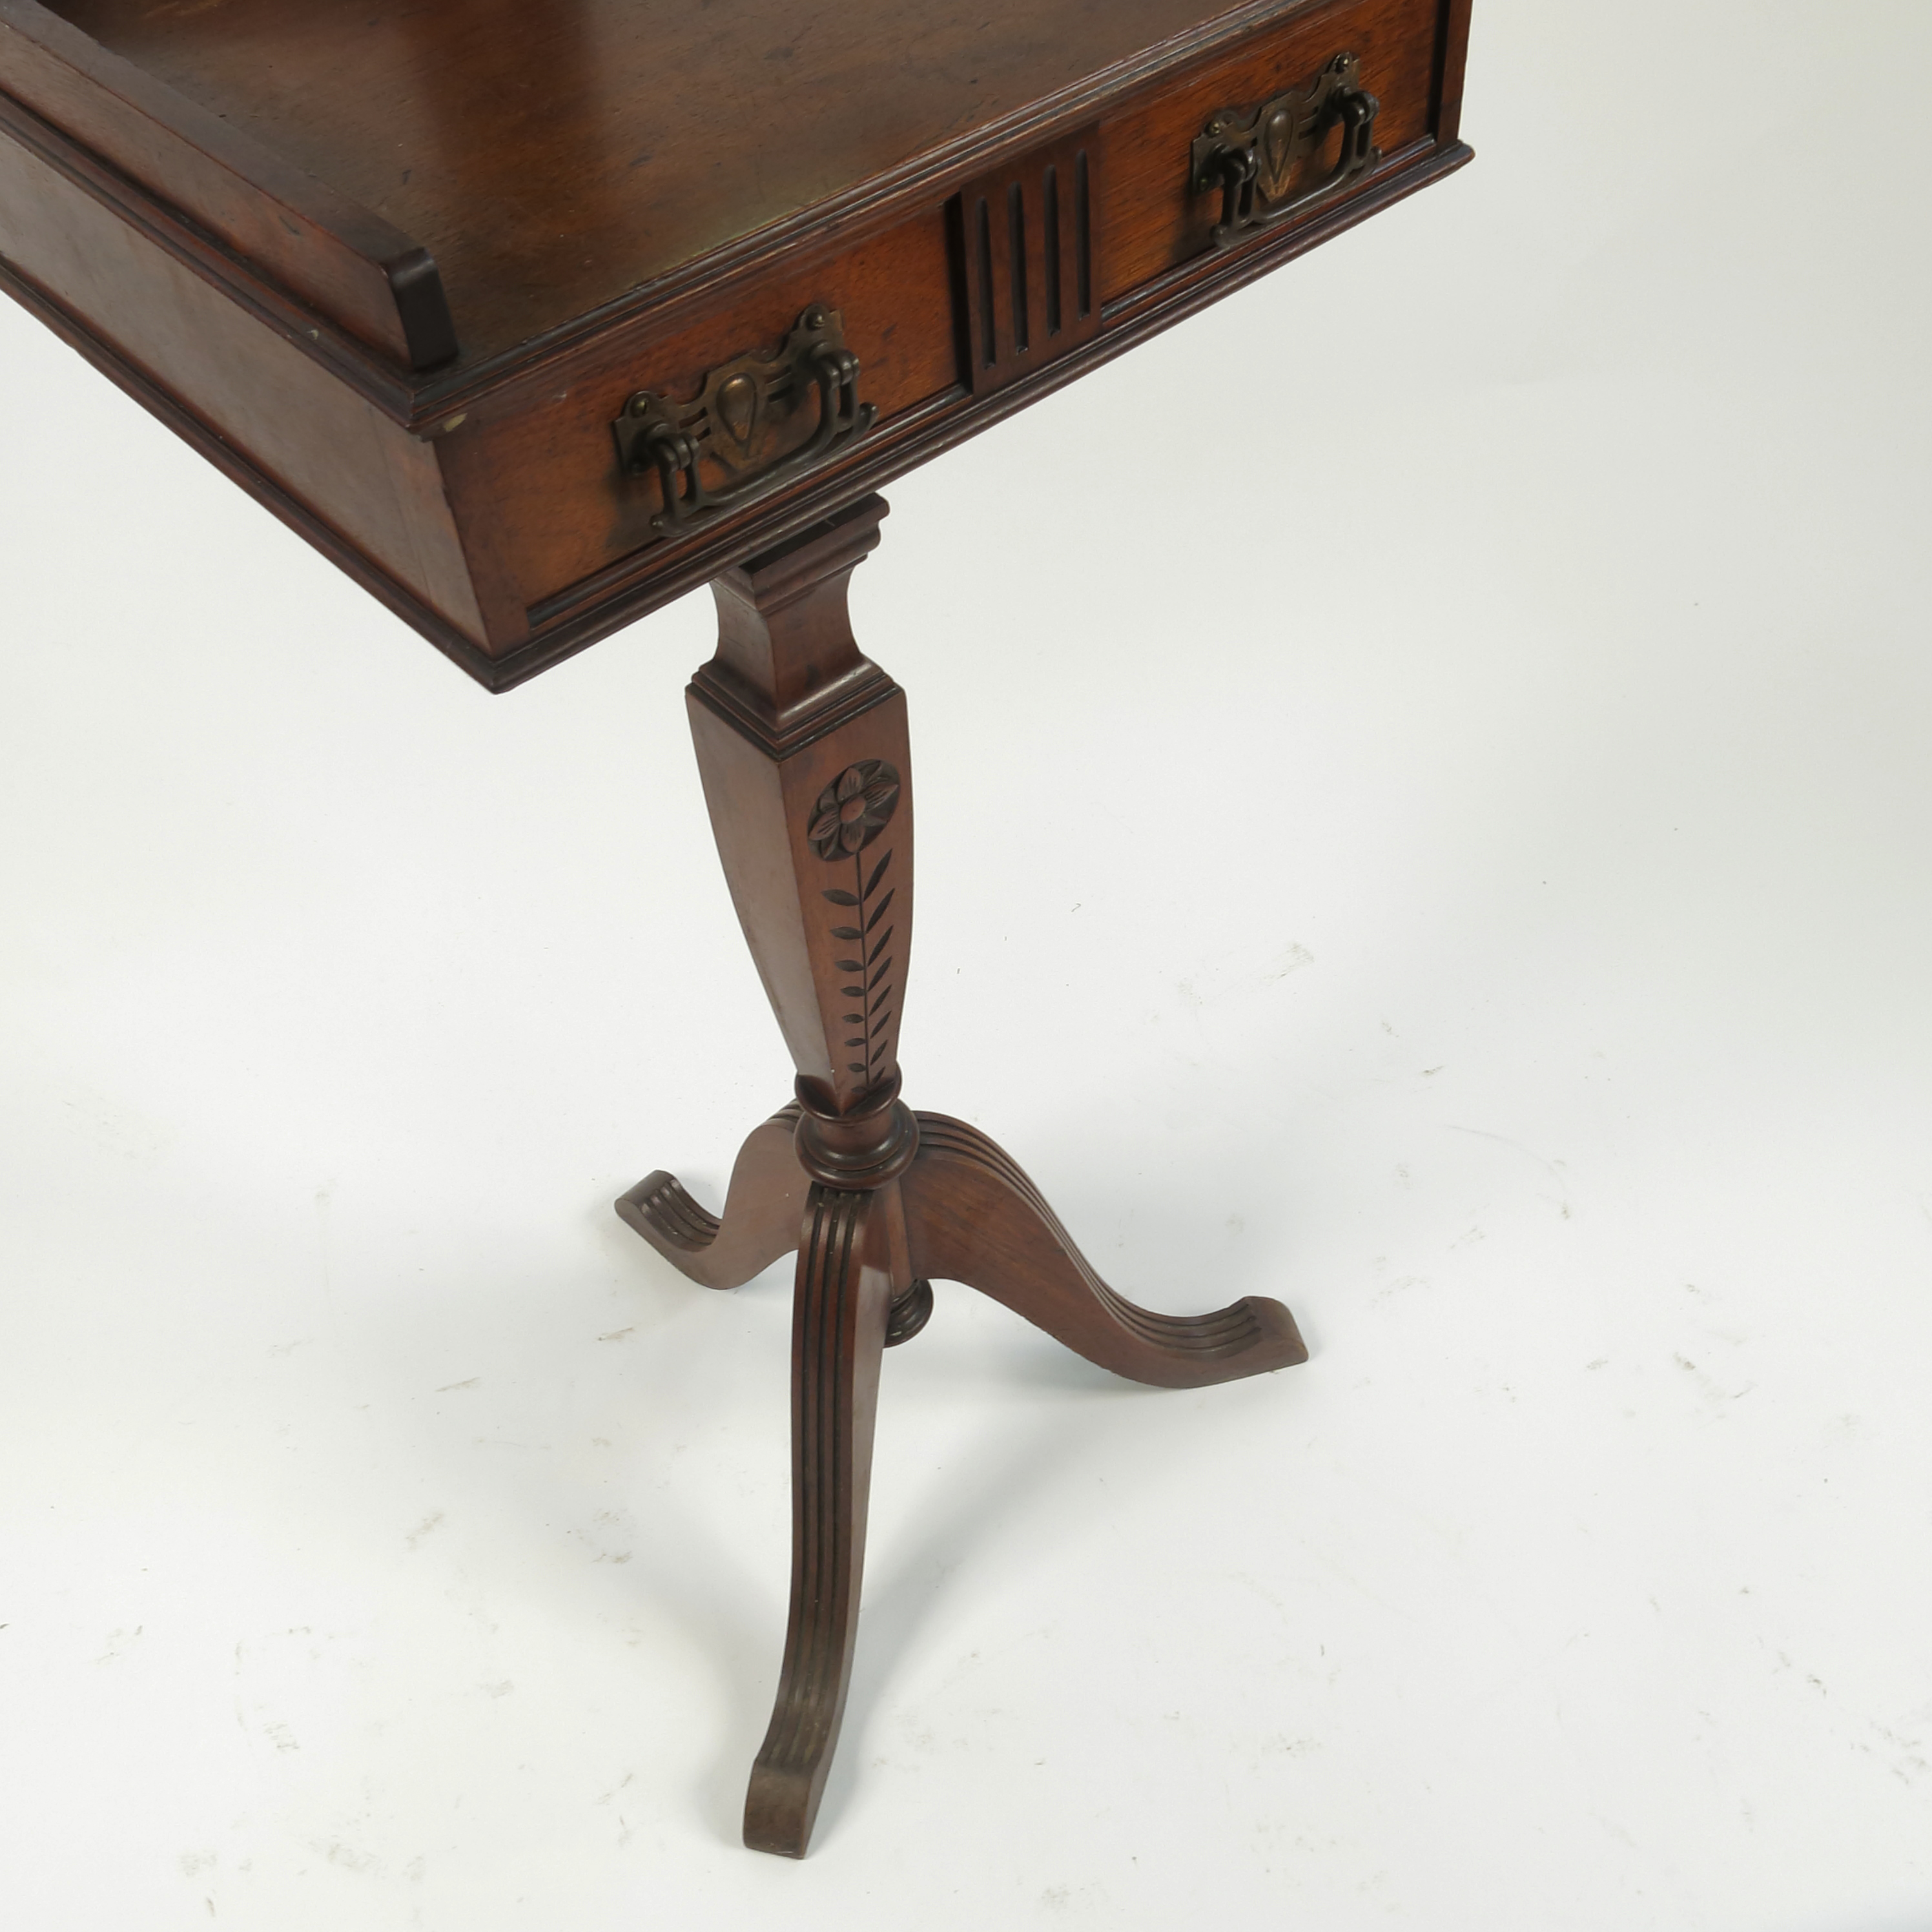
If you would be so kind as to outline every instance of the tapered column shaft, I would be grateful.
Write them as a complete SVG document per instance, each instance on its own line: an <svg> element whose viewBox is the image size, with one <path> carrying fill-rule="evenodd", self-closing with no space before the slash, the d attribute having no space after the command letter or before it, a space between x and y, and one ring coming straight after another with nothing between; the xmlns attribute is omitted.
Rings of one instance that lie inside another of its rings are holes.
<svg viewBox="0 0 1932 1932"><path fill-rule="evenodd" d="M715 833L738 916L801 1080L801 1096L814 1113L848 1115L893 1080L912 913L913 820L904 693L857 651L846 608L850 573L876 544L885 504L875 496L716 580L721 632L718 654L693 680L688 700L698 762Z"/></svg>

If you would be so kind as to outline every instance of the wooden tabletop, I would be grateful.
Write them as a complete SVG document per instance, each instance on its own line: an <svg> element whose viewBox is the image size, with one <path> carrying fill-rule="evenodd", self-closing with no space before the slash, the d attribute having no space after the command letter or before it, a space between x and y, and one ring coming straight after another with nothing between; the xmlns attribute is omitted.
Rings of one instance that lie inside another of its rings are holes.
<svg viewBox="0 0 1932 1932"><path fill-rule="evenodd" d="M51 11L427 248L440 267L466 361L481 361L582 315L725 244L844 192L1240 8L1208 0L51 0Z"/></svg>
<svg viewBox="0 0 1932 1932"><path fill-rule="evenodd" d="M502 689L821 518L1194 310L1462 166L1460 86L1470 0L0 0L0 284L491 688ZM1211 403L1185 429L1189 446L1226 433Z"/></svg>

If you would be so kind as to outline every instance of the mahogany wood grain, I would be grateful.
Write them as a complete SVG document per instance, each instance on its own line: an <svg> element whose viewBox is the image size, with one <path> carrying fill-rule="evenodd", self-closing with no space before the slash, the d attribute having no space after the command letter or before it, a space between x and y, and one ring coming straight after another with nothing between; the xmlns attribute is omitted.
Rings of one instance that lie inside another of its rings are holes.
<svg viewBox="0 0 1932 1932"><path fill-rule="evenodd" d="M128 230L119 242L80 216L110 281L48 272L39 176L16 165L15 232L36 231L43 256L0 250L0 286L20 298L491 688L504 689L826 514L1466 160L1426 126L1459 104L1465 0L1124 0L1106 10L1078 0L962 12L928 0L875 0L836 10L743 0L701 32L688 8L631 0L565 0L547 11L449 0L346 14L337 1L238 0L191 8L156 0L0 0L0 126ZM806 474L667 534L656 476L625 474L610 425L636 389L688 399L721 363L774 348L813 303L839 311L873 426ZM1346 42L1381 95L1384 164L1329 205L1225 250L1210 245L1215 197L1188 193L1190 142L1210 109L1302 81ZM413 376L361 346L371 325L323 270L389 245L345 196L364 192L377 227L430 199L450 221L472 223L479 313L557 298L542 332ZM664 113L700 112L706 140L609 177L598 171L652 87L610 94L638 62L648 26L669 74L710 64L712 98ZM746 155L779 199L824 194L703 254L666 211L692 195L731 229L734 170ZM544 250L595 235L598 196L623 202L624 268L586 256L584 274L615 274L628 292L598 302ZM1006 200L1004 261L980 278L964 220L986 196ZM922 50L893 87L861 29ZM361 118L386 86L412 94L391 140ZM265 365L290 366L290 349L356 400L346 404L300 375L278 388ZM836 80L855 89L839 115L802 118L800 104ZM1090 193L1082 236L1067 175L1084 156ZM340 148L344 172L325 185L304 170ZM993 334L976 348L974 316L991 297ZM888 139L883 100L913 116ZM184 268L211 292L174 297ZM752 134L745 103L771 107Z"/></svg>
<svg viewBox="0 0 1932 1932"><path fill-rule="evenodd" d="M442 618L300 501L274 484L242 453L176 399L112 351L74 314L0 260L0 292L17 303L208 462L404 622L423 635L473 678L488 688L496 667L477 643Z"/></svg>
<svg viewBox="0 0 1932 1932"><path fill-rule="evenodd" d="M485 632L433 449L331 376L328 370L88 191L85 182L57 166L59 154L26 146L28 132L0 100L0 258L40 296L112 344L119 358L174 398L192 399L191 411L214 434L246 454L252 470L323 523L463 636L482 644Z"/></svg>
<svg viewBox="0 0 1932 1932"><path fill-rule="evenodd" d="M404 232L290 164L274 142L254 142L219 115L176 94L145 68L121 58L34 0L0 0L0 88L73 134L92 150L187 214L353 334L412 368L424 369L450 360L458 348L436 266L428 252Z"/></svg>
<svg viewBox="0 0 1932 1932"><path fill-rule="evenodd" d="M778 1690L772 1718L750 1778L744 1814L743 1840L749 1848L800 1858L806 1855L844 1713L856 1635L880 1370L893 1293L885 1223L896 1204L886 1196L812 1187L800 1251L794 1294L792 1395L794 1519L791 1593Z"/></svg>
<svg viewBox="0 0 1932 1932"><path fill-rule="evenodd" d="M638 388L694 394L724 344L746 348L779 342L809 302L838 310L863 370L861 393L878 411L882 434L904 412L969 387L978 400L1094 340L1102 308L1169 269L1208 254L1218 199L1186 193L1190 146L1210 113L1231 101L1256 100L1309 79L1338 50L1356 50L1383 105L1378 130L1391 148L1410 146L1427 133L1438 0L1346 0L1293 11L1288 22L1143 91L1151 96L1094 128L1021 152L998 172L964 185L949 240L941 208L843 250L798 250L782 275L748 278L668 336L656 322L584 344L567 365L508 382L472 404L442 447L443 463L471 554L489 560L492 642L504 651L672 562L650 525L662 503L654 480L624 477L610 460L608 424L627 394ZM1049 274L1046 251L1049 184L1058 256ZM1030 328L1026 349L1016 350L1016 328ZM1016 281L1013 246L1025 259Z"/></svg>
<svg viewBox="0 0 1932 1932"><path fill-rule="evenodd" d="M1033 1183L1000 1148L970 1125L939 1114L920 1112L919 1154L902 1181L915 1275L964 1282L1000 1301L1085 1358L1126 1378L1164 1388L1197 1388L1305 1363L1308 1354L1289 1310L1273 1299L1248 1297L1207 1315L1188 1317L1165 1316L1136 1306L1108 1286L1086 1262Z"/></svg>
<svg viewBox="0 0 1932 1932"><path fill-rule="evenodd" d="M850 574L876 544L886 505L875 496L716 580L721 638L717 656L693 680L688 703L705 796L736 910L800 1077L801 1094L832 1114L848 1114L895 1077L902 993L912 933L914 830L904 693L857 651L846 610Z"/></svg>
<svg viewBox="0 0 1932 1932"><path fill-rule="evenodd" d="M1364 86L1380 100L1375 140L1386 155L1428 135L1440 0L1329 0L1328 4L1295 9L1279 25L1152 88L1102 124L1102 140L1110 191L1106 201L1100 253L1106 301L1114 303L1166 271L1208 250L1220 198L1186 193L1190 146L1217 108L1258 104L1277 93L1308 83L1334 54L1351 51L1360 56Z"/></svg>
<svg viewBox="0 0 1932 1932"><path fill-rule="evenodd" d="M734 1163L722 1216L713 1216L692 1197L674 1176L662 1169L653 1172L616 1202L619 1216L690 1278L716 1290L740 1287L797 1247L810 1185L794 1152L794 1133L801 1110L795 1103L781 1110L748 1136Z"/></svg>
<svg viewBox="0 0 1932 1932"><path fill-rule="evenodd" d="M668 0L225 0L218 7L181 6L163 0L54 0L56 10L98 41L424 244L438 262L469 358L511 350L740 238L833 198L1228 14L1254 10L1205 0L983 0L972 8L920 0L740 0L727 9Z"/></svg>
<svg viewBox="0 0 1932 1932"><path fill-rule="evenodd" d="M759 548L834 514L857 492L879 488L1220 298L1465 166L1473 154L1460 142L1444 149L1426 142L1401 163L1372 175L1367 186L1307 221L1288 223L1249 245L1196 257L1121 300L1104 318L1106 327L1087 343L994 392L962 404L961 392L950 392L910 410L815 474L760 503L754 515L724 519L674 545L634 554L530 610L528 640L500 654L476 673L494 690L508 690L738 563Z"/></svg>
<svg viewBox="0 0 1932 1932"><path fill-rule="evenodd" d="M1446 145L1459 140L1472 4L1472 0L1442 0L1442 25L1439 39L1433 127L1436 140Z"/></svg>
<svg viewBox="0 0 1932 1932"><path fill-rule="evenodd" d="M963 358L962 378L977 396L1005 387L1094 338L1102 325L1102 290L1096 259L1106 196L1099 128L1090 126L1011 158L1000 168L963 188L953 210L954 238L962 310L958 330Z"/></svg>
<svg viewBox="0 0 1932 1932"><path fill-rule="evenodd" d="M676 1267L707 1286L732 1286L796 1246L793 1368L794 1523L791 1605L777 1706L751 1778L744 1827L747 1845L796 1857L805 1855L845 1705L856 1636L880 1352L921 1332L932 1312L931 1276L956 1278L990 1294L1095 1363L1154 1386L1198 1388L1301 1363L1307 1352L1286 1309L1257 1297L1199 1317L1162 1316L1128 1303L1094 1274L1028 1178L991 1140L963 1123L904 1107L896 1050L910 929L913 852L904 694L858 650L847 609L850 574L877 544L886 506L874 496L728 574L716 586L721 626L717 653L693 680L690 706L701 776L733 900L798 1072L798 1104L756 1130L739 1157L722 1218L712 1216L662 1170L619 1199L617 1211Z"/></svg>
<svg viewBox="0 0 1932 1932"><path fill-rule="evenodd" d="M626 1221L694 1280L734 1286L796 1248L793 1365L794 1532L790 1612L777 1706L747 1795L746 1842L796 1856L808 1845L850 1682L880 1355L925 1327L936 1274L988 1292L1095 1362L1150 1384L1196 1388L1304 1360L1292 1317L1259 1297L1189 1318L1139 1309L1100 1280L1018 1166L974 1127L907 1106L897 1058L913 913L914 820L905 697L852 636L846 590L886 511L868 490L1462 164L1458 130L1468 0L0 0L0 285L493 688L504 688L701 580L714 584L720 638L688 694L697 760L734 904L796 1072L796 1102L752 1131L716 1217L660 1170L617 1202ZM1380 163L1322 203L1216 248L1215 196L1197 193L1190 148L1210 112L1300 86L1346 51L1380 102ZM806 457L719 503L718 428L773 424L758 460ZM793 406L825 384L823 439ZM688 472L673 518L655 464Z"/></svg>
<svg viewBox="0 0 1932 1932"><path fill-rule="evenodd" d="M803 250L782 272L729 292L711 309L671 331L646 322L584 345L563 374L506 382L466 410L460 426L439 444L449 487L472 555L488 556L505 602L496 629L501 647L528 634L527 606L549 621L611 588L598 574L631 559L639 569L668 562L672 550L652 534L650 521L662 506L656 479L625 477L614 461L610 425L631 392L646 388L680 398L697 394L709 370L733 354L781 344L806 307L818 303L842 315L846 340L862 364L861 392L886 424L956 382L950 260L943 211L938 208L850 249Z"/></svg>

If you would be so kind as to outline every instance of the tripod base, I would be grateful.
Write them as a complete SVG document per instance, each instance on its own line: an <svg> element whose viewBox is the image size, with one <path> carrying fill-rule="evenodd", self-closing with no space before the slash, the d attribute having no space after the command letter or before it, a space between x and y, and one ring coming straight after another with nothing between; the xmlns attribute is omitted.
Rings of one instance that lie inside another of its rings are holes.
<svg viewBox="0 0 1932 1932"><path fill-rule="evenodd" d="M1118 1295L1089 1266L1031 1181L997 1144L965 1124L904 1106L896 1054L914 911L914 813L904 693L857 648L847 606L850 576L878 542L885 503L868 496L718 578L718 647L686 693L700 775L733 904L798 1075L794 1104L754 1130L738 1155L722 1218L705 1210L669 1173L654 1172L617 1202L618 1213L674 1266L708 1288L734 1288L796 1250L792 1401L794 1517L790 1610L779 1694L747 1798L746 1843L794 1857L806 1850L842 1716L855 1639L878 1376L883 1350L919 1333L931 1312L932 1278L959 1280L990 1294L1097 1365L1156 1387L1196 1388L1301 1363L1307 1353L1286 1308L1255 1298L1196 1318L1154 1314Z"/></svg>
<svg viewBox="0 0 1932 1932"><path fill-rule="evenodd" d="M706 1287L735 1287L796 1249L792 1385L794 1528L790 1611L778 1702L748 1792L744 1841L755 1850L804 1856L842 1718L854 1654L880 1353L918 1332L932 1311L931 1278L958 1280L991 1295L1091 1361L1131 1379L1164 1388L1198 1388L1303 1363L1308 1355L1289 1311L1274 1300L1249 1297L1204 1316L1171 1317L1142 1309L1114 1292L1085 1261L1031 1180L996 1144L972 1127L936 1113L917 1114L918 1150L898 1178L864 1192L813 1184L793 1151L800 1109L793 1106L754 1130L738 1156L722 1219L710 1216L666 1172L655 1172L616 1202L618 1213L675 1267Z"/></svg>

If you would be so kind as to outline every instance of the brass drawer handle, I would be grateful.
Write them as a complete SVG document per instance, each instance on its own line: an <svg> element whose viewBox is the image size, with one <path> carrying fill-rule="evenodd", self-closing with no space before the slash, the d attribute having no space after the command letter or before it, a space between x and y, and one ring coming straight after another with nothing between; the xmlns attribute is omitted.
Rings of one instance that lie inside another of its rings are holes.
<svg viewBox="0 0 1932 1932"><path fill-rule="evenodd" d="M613 426L621 470L628 476L658 476L664 506L651 525L659 535L676 533L699 518L740 508L776 490L865 434L877 419L875 406L856 398L860 363L844 344L841 314L816 304L806 310L778 350L750 352L710 371L696 400L678 405L658 393L642 389L629 398ZM806 442L778 460L759 465L768 426L790 416L815 392L818 418ZM706 482L698 466L708 457L734 473L733 480L715 488Z"/></svg>
<svg viewBox="0 0 1932 1932"><path fill-rule="evenodd" d="M1216 248L1231 247L1252 229L1264 228L1306 212L1366 174L1381 158L1372 139L1380 103L1361 88L1359 58L1352 52L1336 56L1316 79L1304 87L1283 92L1254 109L1224 108L1211 117L1191 148L1191 184L1196 195L1220 189L1223 196L1221 218L1211 232ZM1340 155L1334 168L1321 179L1291 194L1288 184L1294 168L1318 152L1338 124L1342 131Z"/></svg>

